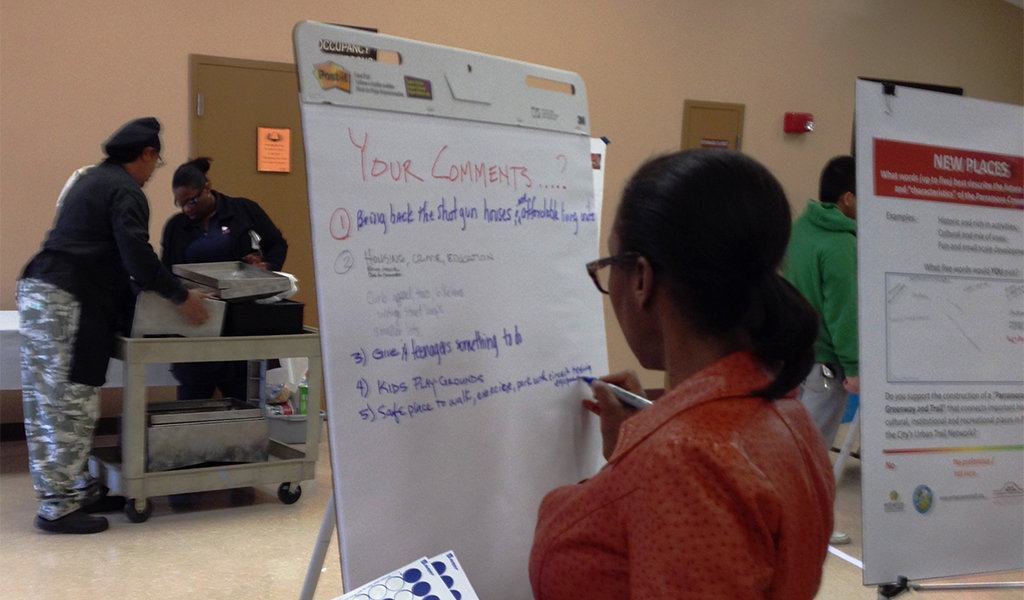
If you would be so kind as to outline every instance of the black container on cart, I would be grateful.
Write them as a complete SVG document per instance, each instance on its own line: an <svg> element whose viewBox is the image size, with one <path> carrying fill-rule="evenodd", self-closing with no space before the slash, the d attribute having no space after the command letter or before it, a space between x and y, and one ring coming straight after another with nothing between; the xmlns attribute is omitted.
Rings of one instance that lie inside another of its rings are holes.
<svg viewBox="0 0 1024 600"><path fill-rule="evenodd" d="M304 303L287 300L283 300L267 304L252 301L231 302L227 303L223 332L224 336L279 335L304 333L303 326Z"/></svg>

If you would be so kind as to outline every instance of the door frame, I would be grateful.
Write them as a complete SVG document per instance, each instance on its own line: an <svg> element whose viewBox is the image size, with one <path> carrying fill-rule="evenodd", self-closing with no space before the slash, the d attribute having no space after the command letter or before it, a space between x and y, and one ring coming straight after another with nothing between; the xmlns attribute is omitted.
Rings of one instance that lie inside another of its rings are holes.
<svg viewBox="0 0 1024 600"><path fill-rule="evenodd" d="M198 133L197 120L199 116L198 84L197 82L199 67L203 65L222 66L265 70L296 74L298 69L294 63L288 63L225 57L197 54L189 54L189 72L188 79L189 101L188 112L189 136L189 156L193 155L198 144ZM296 94L298 94L298 81L296 76Z"/></svg>
<svg viewBox="0 0 1024 600"><path fill-rule="evenodd" d="M681 149L685 149L685 144L690 132L690 121L688 118L691 108L718 109L736 110L739 114L739 128L736 141L736 151L741 151L741 147L743 135L743 130L745 118L745 105L741 104L687 99L684 101L682 131L680 142Z"/></svg>

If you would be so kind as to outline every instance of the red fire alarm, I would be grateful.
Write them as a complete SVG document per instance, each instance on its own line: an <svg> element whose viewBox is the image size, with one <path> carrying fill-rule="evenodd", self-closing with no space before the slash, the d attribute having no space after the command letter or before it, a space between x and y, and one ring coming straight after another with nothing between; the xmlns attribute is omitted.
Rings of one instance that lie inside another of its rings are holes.
<svg viewBox="0 0 1024 600"><path fill-rule="evenodd" d="M797 113L789 112L785 113L784 124L784 131L787 133L794 133L798 134L810 132L814 130L813 116L809 113Z"/></svg>

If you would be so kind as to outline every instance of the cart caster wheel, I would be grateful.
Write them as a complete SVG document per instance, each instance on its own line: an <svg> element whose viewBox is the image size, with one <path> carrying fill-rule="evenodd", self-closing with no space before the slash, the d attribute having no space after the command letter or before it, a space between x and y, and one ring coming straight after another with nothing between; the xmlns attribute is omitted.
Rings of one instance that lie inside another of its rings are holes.
<svg viewBox="0 0 1024 600"><path fill-rule="evenodd" d="M129 521L136 523L141 523L146 521L152 513L152 504L147 500L144 501L145 505L144 509L140 513L136 508L136 503L135 499L128 499L124 509L125 514Z"/></svg>
<svg viewBox="0 0 1024 600"><path fill-rule="evenodd" d="M298 501L301 495L301 485L296 485L294 492L290 490L290 483L282 483L278 489L277 496L281 502L287 505L293 504Z"/></svg>

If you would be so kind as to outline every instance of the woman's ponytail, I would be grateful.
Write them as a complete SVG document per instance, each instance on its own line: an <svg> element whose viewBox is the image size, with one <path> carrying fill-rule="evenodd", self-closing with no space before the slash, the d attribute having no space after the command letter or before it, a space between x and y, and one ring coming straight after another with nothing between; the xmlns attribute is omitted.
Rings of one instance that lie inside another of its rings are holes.
<svg viewBox="0 0 1024 600"><path fill-rule="evenodd" d="M817 312L795 287L776 273L770 272L760 279L752 291L751 303L742 324L752 342L755 355L767 365L780 365L775 378L769 385L753 394L766 399L775 399L783 396L802 382L809 372L814 361L813 345L818 333L818 319Z"/></svg>
<svg viewBox="0 0 1024 600"><path fill-rule="evenodd" d="M207 174L211 166L212 158L200 157L184 163L177 168L172 178L172 189L176 189L180 187L184 187L195 190L201 189L208 181Z"/></svg>

